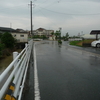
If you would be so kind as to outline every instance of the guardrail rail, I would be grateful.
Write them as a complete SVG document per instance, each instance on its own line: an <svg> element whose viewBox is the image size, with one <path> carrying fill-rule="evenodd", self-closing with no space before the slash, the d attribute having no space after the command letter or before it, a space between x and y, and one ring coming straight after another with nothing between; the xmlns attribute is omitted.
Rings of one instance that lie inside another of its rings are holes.
<svg viewBox="0 0 100 100"><path fill-rule="evenodd" d="M33 40L31 40L27 43L29 44L25 44L25 48L21 51L22 52L18 54L18 52L13 52L13 57L14 59L11 63L4 71L0 76L0 83L4 82L3 83L3 84L0 91L0 100L4 99L7 100L14 100L18 99L16 100L21 100L22 93L24 86L25 81L27 73L28 65L29 67L29 62L33 46ZM4 81L5 77L8 77L6 81ZM9 75L7 74L10 73Z"/></svg>

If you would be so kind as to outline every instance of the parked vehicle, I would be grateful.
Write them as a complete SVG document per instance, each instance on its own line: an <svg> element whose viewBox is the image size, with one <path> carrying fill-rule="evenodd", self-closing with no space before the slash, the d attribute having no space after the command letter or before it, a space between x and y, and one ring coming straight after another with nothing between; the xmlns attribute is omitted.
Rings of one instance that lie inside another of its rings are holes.
<svg viewBox="0 0 100 100"><path fill-rule="evenodd" d="M44 39L35 38L37 39L32 39L35 41L42 41Z"/></svg>
<svg viewBox="0 0 100 100"><path fill-rule="evenodd" d="M93 47L95 47L100 48L100 40L96 40L92 42L91 45Z"/></svg>

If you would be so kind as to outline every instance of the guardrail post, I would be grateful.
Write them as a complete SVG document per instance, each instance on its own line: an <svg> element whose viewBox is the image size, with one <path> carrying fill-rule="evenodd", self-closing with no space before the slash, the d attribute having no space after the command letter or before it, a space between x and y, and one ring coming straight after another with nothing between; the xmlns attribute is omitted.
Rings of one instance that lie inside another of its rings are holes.
<svg viewBox="0 0 100 100"><path fill-rule="evenodd" d="M18 52L13 52L13 60L18 56ZM18 62L18 58L14 64L14 68L15 68ZM15 76L17 72L17 71L16 69Z"/></svg>
<svg viewBox="0 0 100 100"><path fill-rule="evenodd" d="M18 56L18 52L13 52L13 60ZM18 61L16 61L14 65L14 67L15 67Z"/></svg>
<svg viewBox="0 0 100 100"><path fill-rule="evenodd" d="M26 58L28 55L28 44L26 42L25 46L26 50Z"/></svg>

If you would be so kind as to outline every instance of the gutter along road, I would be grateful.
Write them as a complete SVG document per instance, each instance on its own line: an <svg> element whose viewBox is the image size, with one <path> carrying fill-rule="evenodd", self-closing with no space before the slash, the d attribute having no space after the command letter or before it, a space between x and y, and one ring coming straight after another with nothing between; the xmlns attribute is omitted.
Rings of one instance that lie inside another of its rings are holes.
<svg viewBox="0 0 100 100"><path fill-rule="evenodd" d="M37 68L39 83L39 87L41 99L39 100L100 100L100 55L98 54L93 53L85 51L82 49L75 48L71 46L65 45L68 43L64 42L66 44L62 44L62 46L60 46L54 41L41 41L43 42L38 42L36 46L37 62Z"/></svg>

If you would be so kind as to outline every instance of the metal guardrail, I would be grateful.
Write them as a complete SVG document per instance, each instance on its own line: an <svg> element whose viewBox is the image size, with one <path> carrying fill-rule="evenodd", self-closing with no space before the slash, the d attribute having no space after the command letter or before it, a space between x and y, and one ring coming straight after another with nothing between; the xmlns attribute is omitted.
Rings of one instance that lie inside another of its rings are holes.
<svg viewBox="0 0 100 100"><path fill-rule="evenodd" d="M15 52L13 54L14 59L11 63L4 71L0 76L0 82L1 84L4 80L6 76L7 78L8 73L10 73L7 79L3 84L0 91L0 100L2 100L3 97L5 100L16 100L17 97L17 100L21 100L22 93L24 86L25 81L27 73L27 71L29 63L31 53L33 46L33 40L31 40L27 43L29 44L25 44L25 48L20 52L22 53L17 54L19 53Z"/></svg>

